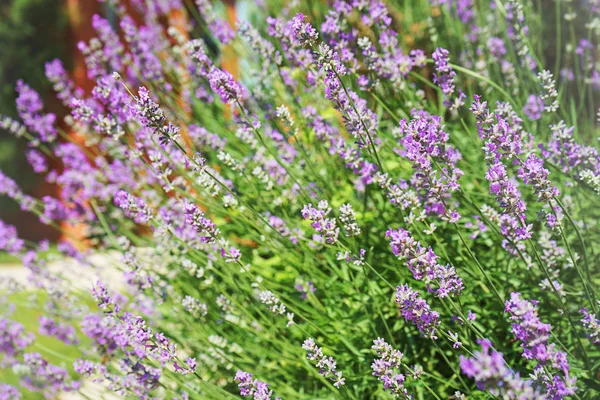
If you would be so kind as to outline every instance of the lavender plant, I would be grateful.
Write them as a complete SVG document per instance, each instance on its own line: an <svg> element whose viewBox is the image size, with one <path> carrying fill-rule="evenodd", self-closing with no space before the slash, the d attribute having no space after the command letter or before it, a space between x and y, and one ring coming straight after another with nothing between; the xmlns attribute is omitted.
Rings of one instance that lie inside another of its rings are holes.
<svg viewBox="0 0 600 400"><path fill-rule="evenodd" d="M95 15L91 23L98 37L79 45L95 88L87 93L73 82L59 59L46 63L46 74L68 116L49 114L40 96L23 81L16 83L18 120L0 116L0 128L30 141L26 156L33 170L60 187L60 196L36 198L20 189L13 178L0 172L0 193L65 234L56 247L21 239L16 228L0 221L0 250L20 258L29 275L26 285L7 279L1 282L0 337L0 399L53 398L67 391L85 399L90 381L127 399L220 399L250 397L257 399L444 399L592 399L600 397L600 363L597 289L600 275L595 246L599 238L600 156L594 142L598 132L596 101L600 87L599 50L600 7L595 1L554 3L550 15L546 4L519 0L484 2L350 0L245 2L245 16L230 26L219 1L132 1L133 7L109 0L114 20ZM121 279L103 278L110 271Z"/></svg>

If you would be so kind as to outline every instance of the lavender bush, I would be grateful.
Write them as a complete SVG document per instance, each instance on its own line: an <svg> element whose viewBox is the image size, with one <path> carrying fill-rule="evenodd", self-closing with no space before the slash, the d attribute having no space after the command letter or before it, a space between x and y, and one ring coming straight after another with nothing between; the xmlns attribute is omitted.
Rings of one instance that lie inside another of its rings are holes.
<svg viewBox="0 0 600 400"><path fill-rule="evenodd" d="M600 274L596 245L599 237L600 156L593 145L598 133L595 102L600 88L600 4L593 0L561 2L443 0L435 1L332 0L244 2L246 15L234 27L225 22L223 5L203 0L132 1L140 24L118 0L105 1L117 16L115 24L97 15L90 21L98 37L79 45L95 88L88 94L74 84L59 59L46 64L46 75L69 114L64 119L46 112L41 97L24 82L17 82L19 122L2 116L0 127L30 140L27 156L33 170L60 187L60 197L35 198L22 191L9 176L0 173L0 191L45 223L68 233L57 248L20 239L15 228L0 222L0 249L21 258L30 274L26 288L5 280L0 320L0 399L57 398L63 391L86 397L84 387L93 381L127 399L220 399L246 397L257 399L592 399L600 397L600 358L597 290ZM121 279L99 279L86 291L75 284L81 276L101 276L98 255ZM240 72L224 70L221 62L237 60ZM74 237L68 226L79 226L83 237ZM50 268L61 261L70 267Z"/></svg>

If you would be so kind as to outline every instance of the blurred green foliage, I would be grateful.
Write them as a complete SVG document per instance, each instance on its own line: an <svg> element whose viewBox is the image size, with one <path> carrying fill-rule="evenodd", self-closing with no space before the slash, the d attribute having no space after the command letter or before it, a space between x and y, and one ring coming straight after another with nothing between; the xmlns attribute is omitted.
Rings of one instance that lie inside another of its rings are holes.
<svg viewBox="0 0 600 400"><path fill-rule="evenodd" d="M27 82L44 97L51 87L44 75L44 63L57 57L65 60L67 19L63 9L65 2L57 0L2 0L0 6L0 114L16 118L15 95L14 85L19 78ZM0 169L13 178L27 191L35 185L36 177L27 166L23 152L26 142L16 139L7 132L0 130ZM18 208L15 203L2 198L0 202L2 212L12 212Z"/></svg>
<svg viewBox="0 0 600 400"><path fill-rule="evenodd" d="M63 11L63 2L55 0L9 0L0 3L0 64L0 109L2 114L12 116L16 115L14 103L14 83L19 79L24 79L35 89L43 92L50 87L44 76L44 62L65 54L66 40L66 16Z"/></svg>

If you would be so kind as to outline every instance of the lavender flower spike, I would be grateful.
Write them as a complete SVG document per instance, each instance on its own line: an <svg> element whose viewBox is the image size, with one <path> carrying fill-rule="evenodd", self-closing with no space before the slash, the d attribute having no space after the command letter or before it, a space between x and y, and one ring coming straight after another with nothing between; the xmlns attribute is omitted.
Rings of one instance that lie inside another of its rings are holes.
<svg viewBox="0 0 600 400"><path fill-rule="evenodd" d="M536 400L544 400L549 398L532 387L532 381L521 379L519 375L506 367L502 353L497 352L491 348L491 343L488 339L478 340L482 348L481 352L475 352L473 357L469 358L461 355L460 362L460 367L463 373L469 377L475 379L478 388L484 391L488 391L493 395L505 399Z"/></svg>
<svg viewBox="0 0 600 400"><path fill-rule="evenodd" d="M419 293L414 290L405 284L397 287L396 292L395 300L405 320L414 324L419 330L422 336L427 338L436 339L437 326L439 325L439 313L432 310L426 301L420 297Z"/></svg>
<svg viewBox="0 0 600 400"><path fill-rule="evenodd" d="M373 375L377 377L383 382L384 390L388 391L399 398L408 400L412 398L404 386L405 376L395 371L402 366L403 353L393 348L380 337L373 341L372 349L376 351L379 358L375 359L371 367L373 371Z"/></svg>
<svg viewBox="0 0 600 400"><path fill-rule="evenodd" d="M506 301L506 311L511 315L512 331L516 339L520 341L523 349L523 357L529 360L537 360L538 364L534 371L535 380L540 386L545 387L544 392L552 399L560 400L564 397L573 395L578 388L574 385L577 379L569 376L569 364L566 353L558 350L556 344L548 342L551 326L540 321L537 310L538 302L521 299L519 292L513 292L510 299Z"/></svg>
<svg viewBox="0 0 600 400"><path fill-rule="evenodd" d="M236 373L234 380L238 383L238 387L240 390L240 395L244 397L252 397L256 400L270 400L273 394L273 390L269 390L269 386L268 384L257 379L253 379L253 374L239 370ZM275 400L279 400L279 398L275 397Z"/></svg>
<svg viewBox="0 0 600 400"><path fill-rule="evenodd" d="M589 313L587 308L584 308L579 311L583 316L581 321L586 330L587 335L591 341L592 340L594 344L600 344L600 322L597 318L595 314Z"/></svg>
<svg viewBox="0 0 600 400"><path fill-rule="evenodd" d="M431 248L426 249L421 246L420 242L411 237L410 233L401 228L397 230L390 229L386 233L386 238L390 239L390 245L394 254L400 259L405 260L415 279L419 280L426 279L428 290L434 293L436 297L443 298L449 296L460 295L464 287L463 282L456 272L455 268L448 264L445 267L437 263L438 258ZM430 282L435 282L436 289L431 287Z"/></svg>
<svg viewBox="0 0 600 400"><path fill-rule="evenodd" d="M332 357L328 357L323 354L322 348L318 347L312 338L306 339L301 347L307 351L307 359L311 361L316 361L316 365L319 369L319 374L320 374L334 382L333 385L338 389L345 384L345 380L342 376L342 372L337 370L337 365L335 361Z"/></svg>

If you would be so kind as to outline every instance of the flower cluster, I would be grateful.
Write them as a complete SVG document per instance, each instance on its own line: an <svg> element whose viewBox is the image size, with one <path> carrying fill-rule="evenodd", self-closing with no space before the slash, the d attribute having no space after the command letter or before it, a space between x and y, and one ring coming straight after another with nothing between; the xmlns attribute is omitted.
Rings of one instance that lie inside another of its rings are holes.
<svg viewBox="0 0 600 400"><path fill-rule="evenodd" d="M319 370L319 374L320 374L334 382L333 385L338 389L345 384L345 379L342 375L342 372L337 370L337 365L332 356L328 357L324 355L321 347L317 346L313 339L309 338L304 341L302 348L307 351L307 359L311 361L316 361L316 366Z"/></svg>
<svg viewBox="0 0 600 400"><path fill-rule="evenodd" d="M570 376L567 354L557 349L557 345L549 342L551 325L540 322L537 310L538 301L529 301L521 298L520 293L512 292L510 299L506 301L506 310L510 315L510 321L512 321L512 332L516 339L520 341L523 349L523 357L530 360L535 360L539 363L535 370L535 378L538 384L545 388L544 392L551 398L560 398L573 395L577 389L575 385L576 378Z"/></svg>
<svg viewBox="0 0 600 400"><path fill-rule="evenodd" d="M421 243L413 238L408 231L401 228L397 230L390 229L386 232L386 236L390 241L390 245L395 256L402 260L405 260L415 279L420 280L426 279L428 290L441 298L460 295L464 287L462 280L458 275L454 267L449 264L444 266L437 263L438 256L433 251L431 247L427 249L421 246ZM433 286L430 282L434 282Z"/></svg>
<svg viewBox="0 0 600 400"><path fill-rule="evenodd" d="M405 284L396 288L395 299L401 313L405 320L412 323L416 326L423 337L433 339L437 339L436 334L438 325L440 324L438 312L432 311L426 300L420 297L419 293L414 290Z"/></svg>
<svg viewBox="0 0 600 400"><path fill-rule="evenodd" d="M240 391L240 395L244 397L251 397L255 399L266 400L271 400L271 396L273 395L273 391L269 389L269 385L257 379L253 379L253 374L239 370L235 374L235 381L238 385ZM275 397L275 400L277 400L280 398Z"/></svg>
<svg viewBox="0 0 600 400"><path fill-rule="evenodd" d="M257 296L260 302L268 306L270 311L274 314L278 315L282 315L286 314L287 320L287 327L288 327L294 324L294 313L288 313L285 304L270 291L267 290L259 291Z"/></svg>
<svg viewBox="0 0 600 400"><path fill-rule="evenodd" d="M460 365L462 373L475 380L479 389L490 392L493 396L498 396L502 398L530 400L539 399L547 399L548 397L536 390L531 381L522 379L518 374L508 368L502 354L493 349L490 341L482 338L479 342L482 351L476 351L472 357L461 356Z"/></svg>
<svg viewBox="0 0 600 400"><path fill-rule="evenodd" d="M438 48L432 53L432 58L434 62L434 67L436 72L434 75L433 80L441 89L445 97L444 104L448 106L452 105L452 109L455 110L463 104L462 99L464 98L464 94L460 93L456 102L452 104L449 99L454 95L456 88L454 80L456 73L450 65L449 51L443 48Z"/></svg>
<svg viewBox="0 0 600 400"><path fill-rule="evenodd" d="M371 366L373 373L379 380L383 382L384 390L388 391L399 398L404 399L408 399L412 398L404 386L405 375L395 372L402 366L402 362L404 355L387 343L381 337L372 342L374 343L372 349L376 351L379 358L374 360Z"/></svg>
<svg viewBox="0 0 600 400"><path fill-rule="evenodd" d="M400 142L405 150L399 153L406 157L412 164L414 170L416 171L411 180L411 184L420 195L426 212L430 214L437 214L443 219L455 222L461 217L457 211L450 208L450 195L459 189L458 179L464 174L455 164L462 158L460 152L448 144L449 135L445 132L442 119L437 116L428 114L427 112L413 110L413 120L408 121L404 119L400 121L399 130L401 137Z"/></svg>
<svg viewBox="0 0 600 400"><path fill-rule="evenodd" d="M600 343L600 321L597 319L595 314L589 312L587 308L584 308L579 311L583 316L581 321L586 330L588 337L592 340L594 344Z"/></svg>
<svg viewBox="0 0 600 400"><path fill-rule="evenodd" d="M326 200L323 200L318 203L317 209L311 204L304 205L302 212L302 217L312 222L311 225L316 231L322 235L325 241L329 244L334 244L337 242L340 229L337 225L336 220L328 217L331 211L329 204Z"/></svg>
<svg viewBox="0 0 600 400"><path fill-rule="evenodd" d="M254 399L297 398L447 397L452 399L479 398L561 399L572 397L598 398L593 372L600 361L596 255L600 156L594 140L599 126L594 105L600 89L600 48L591 40L600 34L600 5L587 0L588 12L575 14L574 2L556 2L556 14L579 27L566 35L554 15L520 0L493 1L489 8L472 0L415 0L404 2L379 0L281 1L245 1L243 9L226 0L108 0L89 21L93 36L78 44L83 68L74 75L59 59L47 62L44 70L57 99L21 81L16 82L16 118L0 115L0 129L22 144L23 159L39 177L40 187L17 183L11 174L30 179L21 164L0 173L0 194L17 205L1 209L0 259L22 260L23 269L0 268L0 377L7 371L11 386L0 383L0 398L61 397L65 391L89 397L89 380L120 397L155 399L225 398L232 394ZM54 228L61 239L36 242ZM474 96L468 112L462 108L466 92ZM45 229L32 229L26 214ZM561 40L547 42L554 28ZM521 375L509 364L518 358ZM420 365L407 366L405 359L419 360ZM316 345L326 340L329 351ZM16 279L3 279L17 270Z"/></svg>

